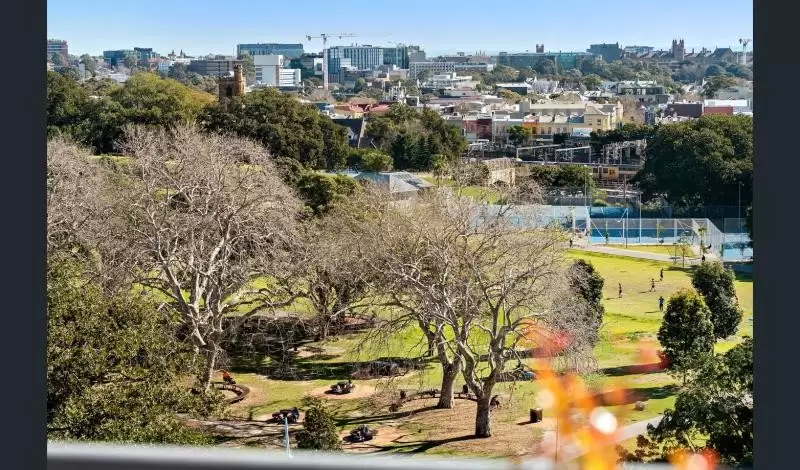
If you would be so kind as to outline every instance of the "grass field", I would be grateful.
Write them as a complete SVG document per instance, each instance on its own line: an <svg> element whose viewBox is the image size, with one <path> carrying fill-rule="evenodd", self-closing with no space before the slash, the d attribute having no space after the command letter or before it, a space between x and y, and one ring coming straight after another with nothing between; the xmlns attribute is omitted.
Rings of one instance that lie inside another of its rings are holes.
<svg viewBox="0 0 800 470"><path fill-rule="evenodd" d="M501 198L500 192L495 189L481 186L466 186L461 189L461 195L472 198L476 200L484 200L490 204L497 203ZM433 184L439 184L436 178L429 174L419 174L419 176L426 181ZM454 186L455 183L449 179L443 179L440 183L444 186Z"/></svg>
<svg viewBox="0 0 800 470"><path fill-rule="evenodd" d="M638 373L627 367L640 362L639 351L643 342L654 342L662 317L658 309L658 298L663 295L665 299L679 289L691 286L689 268L681 268L668 263L570 250L567 256L589 260L605 279L604 298L606 314L600 342L594 351L600 365L600 372L589 378L593 386L604 389L622 387L631 389L637 398L648 400L645 411L633 411L633 401L610 408L623 424L657 416L674 403L674 381L667 373ZM416 408L420 411L407 416L391 414L386 411L391 396L396 396L398 389L416 390L439 387L441 368L432 360L426 369L390 380L357 381L357 390L379 392L373 396L360 396L347 399L331 399L340 429L345 432L363 422L378 428L380 438L374 448L351 451L381 451L470 455L475 444L463 438L474 430L474 405L460 400L454 410L432 410L425 400L409 404L409 411ZM357 334L341 336L310 345L316 352L298 360L298 367L322 371L322 377L307 381L272 380L250 369L232 368L237 380L251 388L251 395L244 401L230 408L231 413L239 416L266 417L279 409L299 405L304 394L319 394L335 381L345 379L344 366L381 357L418 357L426 346L417 331L411 328L397 333L385 344L361 345L362 337ZM494 415L496 432L492 440L481 440L481 452L486 455L511 457L532 450L536 440L552 423L547 420L540 425L521 426L527 419L528 409L534 406L538 385L534 382L499 384L496 389L509 404ZM740 276L736 282L737 295L745 314L738 335L716 345L719 352L725 351L753 332L752 277ZM650 278L656 278L656 292L650 292ZM622 284L623 294L620 299L617 294L618 284ZM665 273L663 282L658 281L661 268Z"/></svg>
<svg viewBox="0 0 800 470"><path fill-rule="evenodd" d="M604 245L612 248L623 249L634 251L666 255L671 257L675 256L676 251L676 247L672 245L644 245L628 244L627 248L624 244L607 244L609 245ZM687 258L696 257L698 256L691 251L687 253ZM677 255L680 256L680 251Z"/></svg>

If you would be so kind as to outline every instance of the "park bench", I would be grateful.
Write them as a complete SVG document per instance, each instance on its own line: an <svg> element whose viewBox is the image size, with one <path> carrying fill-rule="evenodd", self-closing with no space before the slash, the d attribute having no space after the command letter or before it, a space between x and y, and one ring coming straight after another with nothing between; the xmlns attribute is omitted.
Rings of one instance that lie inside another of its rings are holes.
<svg viewBox="0 0 800 470"><path fill-rule="evenodd" d="M349 381L341 381L337 383L332 385L331 385L330 389L332 393L337 394L346 394L351 392L355 388L355 384Z"/></svg>
<svg viewBox="0 0 800 470"><path fill-rule="evenodd" d="M350 432L350 440L353 442L362 442L371 440L378 434L376 430L370 428L366 425L361 424Z"/></svg>
<svg viewBox="0 0 800 470"><path fill-rule="evenodd" d="M283 409L279 411L272 414L273 420L277 422L282 423L286 420L290 424L295 424L299 421L300 415L299 411L296 407L292 409Z"/></svg>

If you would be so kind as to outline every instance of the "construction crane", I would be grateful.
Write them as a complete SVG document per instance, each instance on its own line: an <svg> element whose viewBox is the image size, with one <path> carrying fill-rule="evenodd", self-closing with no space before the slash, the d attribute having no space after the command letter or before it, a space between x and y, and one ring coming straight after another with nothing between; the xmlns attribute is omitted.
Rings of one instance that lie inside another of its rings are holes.
<svg viewBox="0 0 800 470"><path fill-rule="evenodd" d="M340 33L336 34L326 33L322 33L316 36L306 35L307 40L310 41L313 39L322 39L323 43L323 87L326 92L328 89L328 65L327 42L329 37L335 37L340 39L347 37L357 37L357 35L349 33Z"/></svg>
<svg viewBox="0 0 800 470"><path fill-rule="evenodd" d="M745 39L739 38L739 42L742 46L742 54L741 65L746 65L747 63L746 48L749 43L752 42L752 39Z"/></svg>

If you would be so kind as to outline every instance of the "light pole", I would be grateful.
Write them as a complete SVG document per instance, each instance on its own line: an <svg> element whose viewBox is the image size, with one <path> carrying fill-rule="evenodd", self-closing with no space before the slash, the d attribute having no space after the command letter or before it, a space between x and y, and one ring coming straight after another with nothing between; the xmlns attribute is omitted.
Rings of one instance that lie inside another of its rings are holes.
<svg viewBox="0 0 800 470"><path fill-rule="evenodd" d="M290 456L291 456L290 447L289 431L288 420L288 416L284 414L284 419L285 431L284 436L285 442L285 446L286 454Z"/></svg>
<svg viewBox="0 0 800 470"><path fill-rule="evenodd" d="M741 207L741 193L742 181L738 182L738 209L739 229L740 234L742 232L742 228Z"/></svg>
<svg viewBox="0 0 800 470"><path fill-rule="evenodd" d="M641 195L641 191L639 191L637 195L638 195L638 200L639 222L639 244L643 243L642 242L642 210Z"/></svg>

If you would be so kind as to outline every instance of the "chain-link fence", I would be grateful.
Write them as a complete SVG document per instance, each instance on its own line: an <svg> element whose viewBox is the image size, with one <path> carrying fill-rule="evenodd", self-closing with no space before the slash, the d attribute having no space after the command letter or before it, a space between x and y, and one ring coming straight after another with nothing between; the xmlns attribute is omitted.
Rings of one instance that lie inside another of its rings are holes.
<svg viewBox="0 0 800 470"><path fill-rule="evenodd" d="M728 261L738 261L753 259L753 252L752 243L744 218L725 218L722 222L722 230L724 239L723 244L723 260Z"/></svg>
<svg viewBox="0 0 800 470"><path fill-rule="evenodd" d="M573 232L585 234L590 244L628 244L673 246L684 245L695 248L698 253L704 252L713 254L725 261L744 261L753 258L753 251L748 233L743 219L723 219L722 228L708 218L655 218L639 217L635 211L624 207L602 207L539 205L521 205L512 207L495 205L483 206L486 216L495 216L500 209L506 210L506 217L513 226L524 228L539 228L556 225Z"/></svg>

